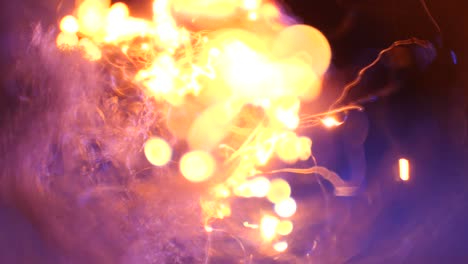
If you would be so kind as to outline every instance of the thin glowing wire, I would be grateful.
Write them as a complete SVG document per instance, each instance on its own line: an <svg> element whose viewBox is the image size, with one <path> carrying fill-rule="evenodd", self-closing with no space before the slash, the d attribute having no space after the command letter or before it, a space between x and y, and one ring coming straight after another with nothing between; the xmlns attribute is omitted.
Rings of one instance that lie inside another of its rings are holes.
<svg viewBox="0 0 468 264"><path fill-rule="evenodd" d="M305 117L300 119L302 120L300 121L305 121L311 119L315 120L316 118L324 116L332 115L337 113L346 112L352 110L354 110L363 111L363 107L362 107L358 105L349 105L347 106L346 106L335 109L325 112L317 114L311 115L305 115Z"/></svg>
<svg viewBox="0 0 468 264"><path fill-rule="evenodd" d="M369 69L373 67L382 59L383 55L397 47L401 46L412 45L418 45L423 47L427 47L431 45L428 41L422 40L415 38L411 38L409 39L396 41L389 47L379 52L379 53L376 59L368 65L360 70L356 78L351 82L345 86L342 93L338 99L329 107L332 109L336 106L343 102L343 101L349 93L350 90L360 83L364 75Z"/></svg>
<svg viewBox="0 0 468 264"><path fill-rule="evenodd" d="M425 0L420 0L420 2L426 13L429 18L439 34L442 35L442 33L441 29L439 25L431 13L429 8L428 8L427 4Z"/></svg>

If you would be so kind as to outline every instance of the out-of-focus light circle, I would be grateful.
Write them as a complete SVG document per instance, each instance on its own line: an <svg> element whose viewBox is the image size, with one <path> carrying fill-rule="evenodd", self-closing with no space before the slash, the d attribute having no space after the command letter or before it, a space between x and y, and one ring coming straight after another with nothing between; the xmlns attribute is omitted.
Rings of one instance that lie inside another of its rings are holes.
<svg viewBox="0 0 468 264"><path fill-rule="evenodd" d="M278 242L273 245L274 250L281 253L282 252L286 251L288 247L288 243L285 241L280 241L282 242Z"/></svg>
<svg viewBox="0 0 468 264"><path fill-rule="evenodd" d="M77 11L77 15L80 32L87 36L91 36L95 34L101 30L105 20L105 16L110 3L110 1L106 1L84 0L80 5Z"/></svg>
<svg viewBox="0 0 468 264"><path fill-rule="evenodd" d="M210 151L219 145L219 144L229 133L232 128L234 118L240 111L242 107L238 104L225 102L213 105L204 110L201 114L198 115L191 125L187 136L187 140L191 149Z"/></svg>
<svg viewBox="0 0 468 264"><path fill-rule="evenodd" d="M76 47L77 46L79 41L77 36L75 35L77 34L72 34L64 32L62 32L57 36L56 40L56 44L60 49L64 49Z"/></svg>
<svg viewBox="0 0 468 264"><path fill-rule="evenodd" d="M275 237L276 233L276 229L280 221L279 219L273 216L267 215L265 215L261 220L260 224L260 228L261 234L264 239L268 241L272 240Z"/></svg>
<svg viewBox="0 0 468 264"><path fill-rule="evenodd" d="M288 220L283 220L285 221L281 221L277 226L276 232L280 235L285 236L289 235L293 230L293 224L292 222Z"/></svg>
<svg viewBox="0 0 468 264"><path fill-rule="evenodd" d="M298 137L298 143L299 159L303 161L309 159L312 153L311 154L312 141L310 138L302 136L304 137Z"/></svg>
<svg viewBox="0 0 468 264"><path fill-rule="evenodd" d="M170 145L163 139L161 138L155 137L150 139L145 143L144 148L144 152L147 159L152 165L157 166L164 166L168 164L171 159L172 155L172 149Z"/></svg>
<svg viewBox="0 0 468 264"><path fill-rule="evenodd" d="M277 142L276 149L276 153L279 159L280 159L284 162L291 164L294 164L299 159L299 155L297 147L297 136L294 132L290 131L288 131L288 132L284 134L282 138Z"/></svg>
<svg viewBox="0 0 468 264"><path fill-rule="evenodd" d="M320 76L326 72L331 61L331 49L327 39L320 31L313 27L306 25L293 25L280 32L273 46L273 53L280 58L295 56L302 58L309 64L310 64L316 74Z"/></svg>
<svg viewBox="0 0 468 264"><path fill-rule="evenodd" d="M268 200L275 204L280 202L289 198L291 193L291 189L289 183L286 181L282 179L275 179L271 181L270 186L269 193L268 191L267 198Z"/></svg>
<svg viewBox="0 0 468 264"><path fill-rule="evenodd" d="M206 180L210 178L213 174L215 170L216 164L214 159L210 153L203 151L194 151L186 153L181 159L180 162L180 171L184 177L188 180L192 182L201 182Z"/></svg>
<svg viewBox="0 0 468 264"><path fill-rule="evenodd" d="M63 18L62 19L60 23L60 30L63 32L71 34L76 34L79 30L79 25L77 20L74 16L68 15Z"/></svg>
<svg viewBox="0 0 468 264"><path fill-rule="evenodd" d="M281 201L280 202L275 204L274 209L278 216L285 218L286 218L290 217L294 215L297 209L297 205L294 199L290 197L286 199Z"/></svg>
<svg viewBox="0 0 468 264"><path fill-rule="evenodd" d="M217 0L171 0L172 7L175 13L190 17L199 18L199 17L204 18L226 18L234 14L239 5L238 0L225 0L221 1Z"/></svg>
<svg viewBox="0 0 468 264"><path fill-rule="evenodd" d="M94 42L87 38L83 38L80 40L78 45L82 48L85 53L85 57L89 60L92 61L96 61L102 58L102 53L100 49Z"/></svg>
<svg viewBox="0 0 468 264"><path fill-rule="evenodd" d="M109 10L107 17L109 22L117 22L128 17L129 15L129 10L126 4L125 4L121 2L116 2L118 3L113 4Z"/></svg>
<svg viewBox="0 0 468 264"><path fill-rule="evenodd" d="M252 195L255 197L261 198L265 197L268 193L270 188L270 182L267 178L263 177L258 177L253 179L249 182L251 182L250 187L252 191Z"/></svg>
<svg viewBox="0 0 468 264"><path fill-rule="evenodd" d="M235 188L234 192L236 196L248 198L253 197L261 198L265 197L268 193L270 188L270 180L265 177L257 177L255 178L250 180L243 183L236 188Z"/></svg>

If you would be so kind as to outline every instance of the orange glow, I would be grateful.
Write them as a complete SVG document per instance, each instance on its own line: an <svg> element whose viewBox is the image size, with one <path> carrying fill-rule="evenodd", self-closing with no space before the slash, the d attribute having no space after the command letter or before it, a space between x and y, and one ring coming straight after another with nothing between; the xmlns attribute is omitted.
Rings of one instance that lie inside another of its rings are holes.
<svg viewBox="0 0 468 264"><path fill-rule="evenodd" d="M343 123L344 122L340 122L334 117L330 116L321 120L322 123L325 127L330 128L336 127L342 125Z"/></svg>
<svg viewBox="0 0 468 264"><path fill-rule="evenodd" d="M295 133L289 132L291 133L284 133L278 141L276 148L276 153L279 158L283 161L290 164L295 164L299 159L303 161L309 159L311 155L311 151L312 141L307 137L298 137Z"/></svg>
<svg viewBox="0 0 468 264"><path fill-rule="evenodd" d="M75 34L79 31L79 27L77 19L73 16L69 15L62 18L62 19L60 23L60 30L63 32L71 34Z"/></svg>
<svg viewBox="0 0 468 264"><path fill-rule="evenodd" d="M408 181L410 178L410 167L409 160L402 158L403 159L399 159L399 165L400 179L404 181Z"/></svg>
<svg viewBox="0 0 468 264"><path fill-rule="evenodd" d="M107 15L108 24L109 23L118 23L118 21L128 18L129 14L129 10L126 4L121 2L117 2L111 6Z"/></svg>
<svg viewBox="0 0 468 264"><path fill-rule="evenodd" d="M257 224L251 224L248 222L243 222L243 226L247 228L256 229L260 228L259 227Z"/></svg>
<svg viewBox="0 0 468 264"><path fill-rule="evenodd" d="M310 65L311 65L314 71L318 75L323 75L326 71L331 61L331 48L326 38L319 30L307 25L293 25L283 30L277 37L273 47L273 53L280 58L289 57L291 56L305 61Z"/></svg>
<svg viewBox="0 0 468 264"><path fill-rule="evenodd" d="M261 0L243 0L243 4L242 5L244 9L249 10L254 10L258 9L261 3Z"/></svg>
<svg viewBox="0 0 468 264"><path fill-rule="evenodd" d="M57 36L56 41L56 46L62 49L72 48L76 46L77 46L79 41L77 36L74 34L63 32L62 32Z"/></svg>
<svg viewBox="0 0 468 264"><path fill-rule="evenodd" d="M214 231L212 227L210 226L205 226L204 228L207 233L210 233Z"/></svg>
<svg viewBox="0 0 468 264"><path fill-rule="evenodd" d="M268 241L270 241L275 237L276 233L276 229L279 223L280 223L279 219L273 216L266 215L261 219L260 228L261 234L264 239Z"/></svg>
<svg viewBox="0 0 468 264"><path fill-rule="evenodd" d="M276 19L280 17L280 12L276 6L270 3L267 3L263 5L262 6L260 9L261 14L267 19Z"/></svg>
<svg viewBox="0 0 468 264"><path fill-rule="evenodd" d="M282 179L275 179L271 181L271 182L269 191L267 195L268 200L275 204L279 203L289 198L291 193L291 189L289 183L286 181Z"/></svg>
<svg viewBox="0 0 468 264"><path fill-rule="evenodd" d="M238 196L241 197L247 197L245 198L254 197L262 198L264 197L268 194L270 187L270 182L267 178L263 177L257 177L253 179L248 181L247 181L236 188L234 193Z"/></svg>
<svg viewBox="0 0 468 264"><path fill-rule="evenodd" d="M83 50L86 58L92 61L95 61L100 59L102 55L100 48L97 46L90 40L86 38L82 38L79 42L78 46L79 45Z"/></svg>
<svg viewBox="0 0 468 264"><path fill-rule="evenodd" d="M182 174L188 181L195 182L200 182L205 181L210 178L213 174L216 166L216 163L213 157L209 153L202 151L194 151L186 153L181 159L180 162L180 170Z"/></svg>
<svg viewBox="0 0 468 264"><path fill-rule="evenodd" d="M238 5L238 0L173 0L172 3L174 10L177 14L181 14L187 16L197 18L195 17L226 18L232 16L235 12Z"/></svg>
<svg viewBox="0 0 468 264"><path fill-rule="evenodd" d="M277 216L286 218L293 216L298 208L291 196L291 187L285 179L269 179L259 175L263 169L277 160L292 165L299 161L305 161L311 158L312 140L308 137L300 135L298 129L306 110L301 108L304 102L316 99L320 93L322 80L331 60L330 45L321 32L311 26L287 24L276 1L248 0L153 0L151 19L134 17L125 3L113 3L109 0L79 0L72 14L64 17L59 24L61 32L57 35L56 44L61 49L77 49L88 60L118 68L121 75L113 76L133 85L141 89L143 99L156 104L158 113L164 115L159 124L165 138L151 138L144 144L144 153L148 161L155 166L166 166L172 159L172 149L168 142L182 142L188 146L185 153L180 153L179 168L181 174L190 182L203 182L213 178L212 184L200 200L204 220L221 219L231 216L231 196L265 198L272 202ZM289 221L281 221L275 216L264 216L258 225L247 226L259 228L263 238L269 242L277 235L286 235L292 232L293 224ZM333 127L342 124L331 117L321 120L325 126ZM280 242L275 245L275 250L282 252L288 248L287 242ZM116 58L131 66L131 70L113 64ZM213 228L206 226L206 232L212 232Z"/></svg>
<svg viewBox="0 0 468 264"><path fill-rule="evenodd" d="M293 230L293 224L292 222L288 220L283 220L285 221L282 221L278 224L276 232L280 235L285 236L289 235Z"/></svg>
<svg viewBox="0 0 468 264"><path fill-rule="evenodd" d="M147 159L152 165L157 166L164 166L171 160L172 154L172 148L164 139L156 137L150 139L145 143L144 150L145 155Z"/></svg>
<svg viewBox="0 0 468 264"><path fill-rule="evenodd" d="M292 198L290 197L286 199L281 201L280 202L275 204L274 209L278 216L285 218L287 218L292 216L295 214L297 207L295 200Z"/></svg>
<svg viewBox="0 0 468 264"><path fill-rule="evenodd" d="M105 24L105 17L107 9L110 5L109 1L104 1L84 0L80 5L77 11L77 15L80 33L81 32L86 35L91 35L99 33L102 29Z"/></svg>
<svg viewBox="0 0 468 264"><path fill-rule="evenodd" d="M288 247L288 243L284 241L280 242L278 242L273 245L274 250L281 253L282 252L286 251Z"/></svg>

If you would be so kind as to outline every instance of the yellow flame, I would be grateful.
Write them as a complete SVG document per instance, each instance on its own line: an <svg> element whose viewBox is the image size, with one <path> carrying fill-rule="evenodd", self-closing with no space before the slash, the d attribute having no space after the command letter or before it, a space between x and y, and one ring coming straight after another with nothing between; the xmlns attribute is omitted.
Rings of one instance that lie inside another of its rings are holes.
<svg viewBox="0 0 468 264"><path fill-rule="evenodd" d="M264 196L265 198L268 193L270 188L270 182L267 178L263 177L257 177L255 178L247 181L237 186L234 192L236 196L243 197L247 197L245 198L254 197L263 198Z"/></svg>
<svg viewBox="0 0 468 264"><path fill-rule="evenodd" d="M62 32L57 36L56 41L56 46L62 49L72 48L78 45L79 40L77 36L73 33Z"/></svg>
<svg viewBox="0 0 468 264"><path fill-rule="evenodd" d="M258 177L258 168L267 164L275 158L290 164L309 159L311 154L312 139L297 134L302 103L316 98L320 92L321 81L330 63L332 54L327 40L317 29L304 25L287 25L281 18L281 11L274 2L258 0L153 0L152 5L153 19L133 18L127 5L119 2L111 5L111 0L79 0L73 15L64 16L59 25L61 32L57 35L56 44L60 49L80 49L84 57L92 61L124 57L136 67L135 71L123 71L125 78L143 89L149 98L158 102L167 113L165 126L173 138L186 141L190 149L179 160L179 171L189 182L203 182L216 176L216 183L201 202L203 213L208 218L223 218L231 215L229 196L266 198L274 204L276 213L282 217L291 217L296 212L296 203L291 197L291 188L286 180ZM172 149L164 138L151 138L145 143L144 152L149 162L156 166L165 166L172 158ZM265 240L271 241L276 234L287 235L292 231L292 222L281 222L274 216L264 216L258 226ZM324 125L332 127L342 124L331 117L322 120ZM280 242L279 251L287 250L287 242ZM207 232L212 232L211 227L207 226Z"/></svg>

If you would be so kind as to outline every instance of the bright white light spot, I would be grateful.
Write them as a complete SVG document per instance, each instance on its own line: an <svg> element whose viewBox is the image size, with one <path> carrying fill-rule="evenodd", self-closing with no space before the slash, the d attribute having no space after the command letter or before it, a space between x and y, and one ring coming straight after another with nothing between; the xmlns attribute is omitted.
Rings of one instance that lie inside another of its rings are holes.
<svg viewBox="0 0 468 264"><path fill-rule="evenodd" d="M280 202L275 204L274 209L278 216L286 218L293 216L295 214L297 207L295 200L292 198L290 197L286 199L281 201Z"/></svg>
<svg viewBox="0 0 468 264"><path fill-rule="evenodd" d="M285 241L280 241L282 242L278 242L273 245L273 248L278 252L282 252L286 251L288 247L288 243Z"/></svg>
<svg viewBox="0 0 468 264"><path fill-rule="evenodd" d="M329 116L330 117L326 117L320 121L322 122L322 123L325 127L330 128L336 127L341 125L344 122L340 122L336 120L336 118Z"/></svg>
<svg viewBox="0 0 468 264"><path fill-rule="evenodd" d="M263 238L268 241L272 240L275 236L277 227L280 222L278 218L268 215L266 215L261 219L260 230Z"/></svg>
<svg viewBox="0 0 468 264"><path fill-rule="evenodd" d="M408 181L410 178L409 172L410 170L409 160L403 158L399 160L399 165L400 179L404 181Z"/></svg>

